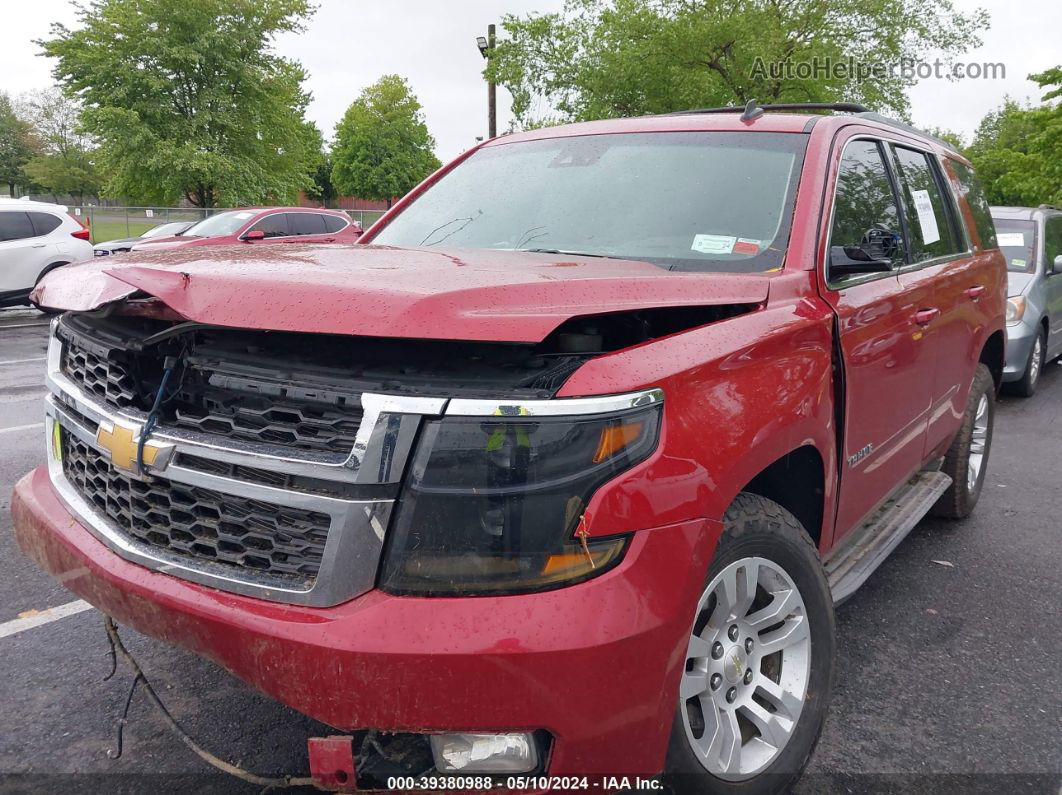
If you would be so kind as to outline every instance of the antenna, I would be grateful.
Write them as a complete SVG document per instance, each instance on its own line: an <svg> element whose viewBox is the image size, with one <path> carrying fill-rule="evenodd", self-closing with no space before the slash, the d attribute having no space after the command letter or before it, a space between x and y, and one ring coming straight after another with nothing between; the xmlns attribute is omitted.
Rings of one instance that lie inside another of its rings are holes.
<svg viewBox="0 0 1062 795"><path fill-rule="evenodd" d="M755 120L764 114L764 109L758 105L755 99L750 99L746 104L743 112L740 118L741 121L746 122Z"/></svg>

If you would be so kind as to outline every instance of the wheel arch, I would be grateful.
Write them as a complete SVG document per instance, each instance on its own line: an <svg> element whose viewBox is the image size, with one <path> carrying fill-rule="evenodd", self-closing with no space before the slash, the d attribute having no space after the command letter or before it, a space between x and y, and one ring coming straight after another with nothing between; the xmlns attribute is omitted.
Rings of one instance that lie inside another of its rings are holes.
<svg viewBox="0 0 1062 795"><path fill-rule="evenodd" d="M817 548L822 538L825 515L825 488L826 470L824 458L815 446L809 443L794 449L774 461L754 476L741 490L769 499L787 510L797 518Z"/></svg>
<svg viewBox="0 0 1062 795"><path fill-rule="evenodd" d="M60 267L71 264L71 260L60 260L48 264L40 271L35 282L35 286L39 284L48 273Z"/></svg>
<svg viewBox="0 0 1062 795"><path fill-rule="evenodd" d="M997 330L987 338L982 348L979 358L979 362L985 364L991 372L997 392L1002 384L1003 371L1005 359L1005 337L1003 331Z"/></svg>

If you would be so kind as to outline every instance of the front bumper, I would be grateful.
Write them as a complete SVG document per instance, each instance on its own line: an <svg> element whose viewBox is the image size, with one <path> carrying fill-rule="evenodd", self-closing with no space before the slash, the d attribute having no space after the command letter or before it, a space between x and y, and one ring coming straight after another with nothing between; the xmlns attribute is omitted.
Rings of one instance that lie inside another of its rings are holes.
<svg viewBox="0 0 1062 795"><path fill-rule="evenodd" d="M538 594L499 597L439 598L393 597L376 590L331 608L280 604L218 590L152 570L119 557L85 528L60 500L44 468L38 468L17 483L12 504L16 537L22 550L77 595L133 629L204 655L275 699L340 730L371 728L394 731L513 731L545 729L554 737L548 772L553 775L652 775L662 770L693 611L720 528L717 522L699 520L637 532L623 562L614 570L582 584Z"/></svg>
<svg viewBox="0 0 1062 795"><path fill-rule="evenodd" d="M1033 343L1039 331L1039 326L1029 324L1024 321L1006 327L1007 338L1006 343L1006 360L1003 375L1003 382L1011 382L1021 380L1025 373Z"/></svg>

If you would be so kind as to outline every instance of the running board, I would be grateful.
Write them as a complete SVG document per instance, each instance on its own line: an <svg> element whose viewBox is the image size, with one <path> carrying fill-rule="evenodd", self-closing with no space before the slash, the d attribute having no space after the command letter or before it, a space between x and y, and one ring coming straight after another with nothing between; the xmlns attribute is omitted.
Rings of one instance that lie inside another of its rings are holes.
<svg viewBox="0 0 1062 795"><path fill-rule="evenodd" d="M823 563L835 605L844 602L861 586L927 513L952 483L951 477L939 471L923 471L915 475L861 526L853 529L842 543Z"/></svg>

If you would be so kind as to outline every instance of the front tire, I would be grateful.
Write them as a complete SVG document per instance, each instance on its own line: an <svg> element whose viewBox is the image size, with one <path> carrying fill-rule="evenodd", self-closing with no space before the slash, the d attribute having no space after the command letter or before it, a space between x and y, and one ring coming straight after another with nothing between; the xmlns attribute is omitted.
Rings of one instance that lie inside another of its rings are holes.
<svg viewBox="0 0 1062 795"><path fill-rule="evenodd" d="M1018 381L1008 384L1008 392L1015 395L1028 398L1034 395L1045 364L1046 344L1046 331L1041 327L1033 344L1022 378Z"/></svg>
<svg viewBox="0 0 1062 795"><path fill-rule="evenodd" d="M952 483L931 510L933 515L945 518L960 519L967 517L977 504L985 479L994 426L995 386L991 373L984 364L979 364L973 380L962 425L943 461L942 471L952 477Z"/></svg>
<svg viewBox="0 0 1062 795"><path fill-rule="evenodd" d="M689 642L667 757L666 778L676 794L766 795L785 791L804 769L821 734L833 680L835 645L833 600L814 544L796 517L775 503L757 495L742 492L724 515L725 527L698 604Z"/></svg>

